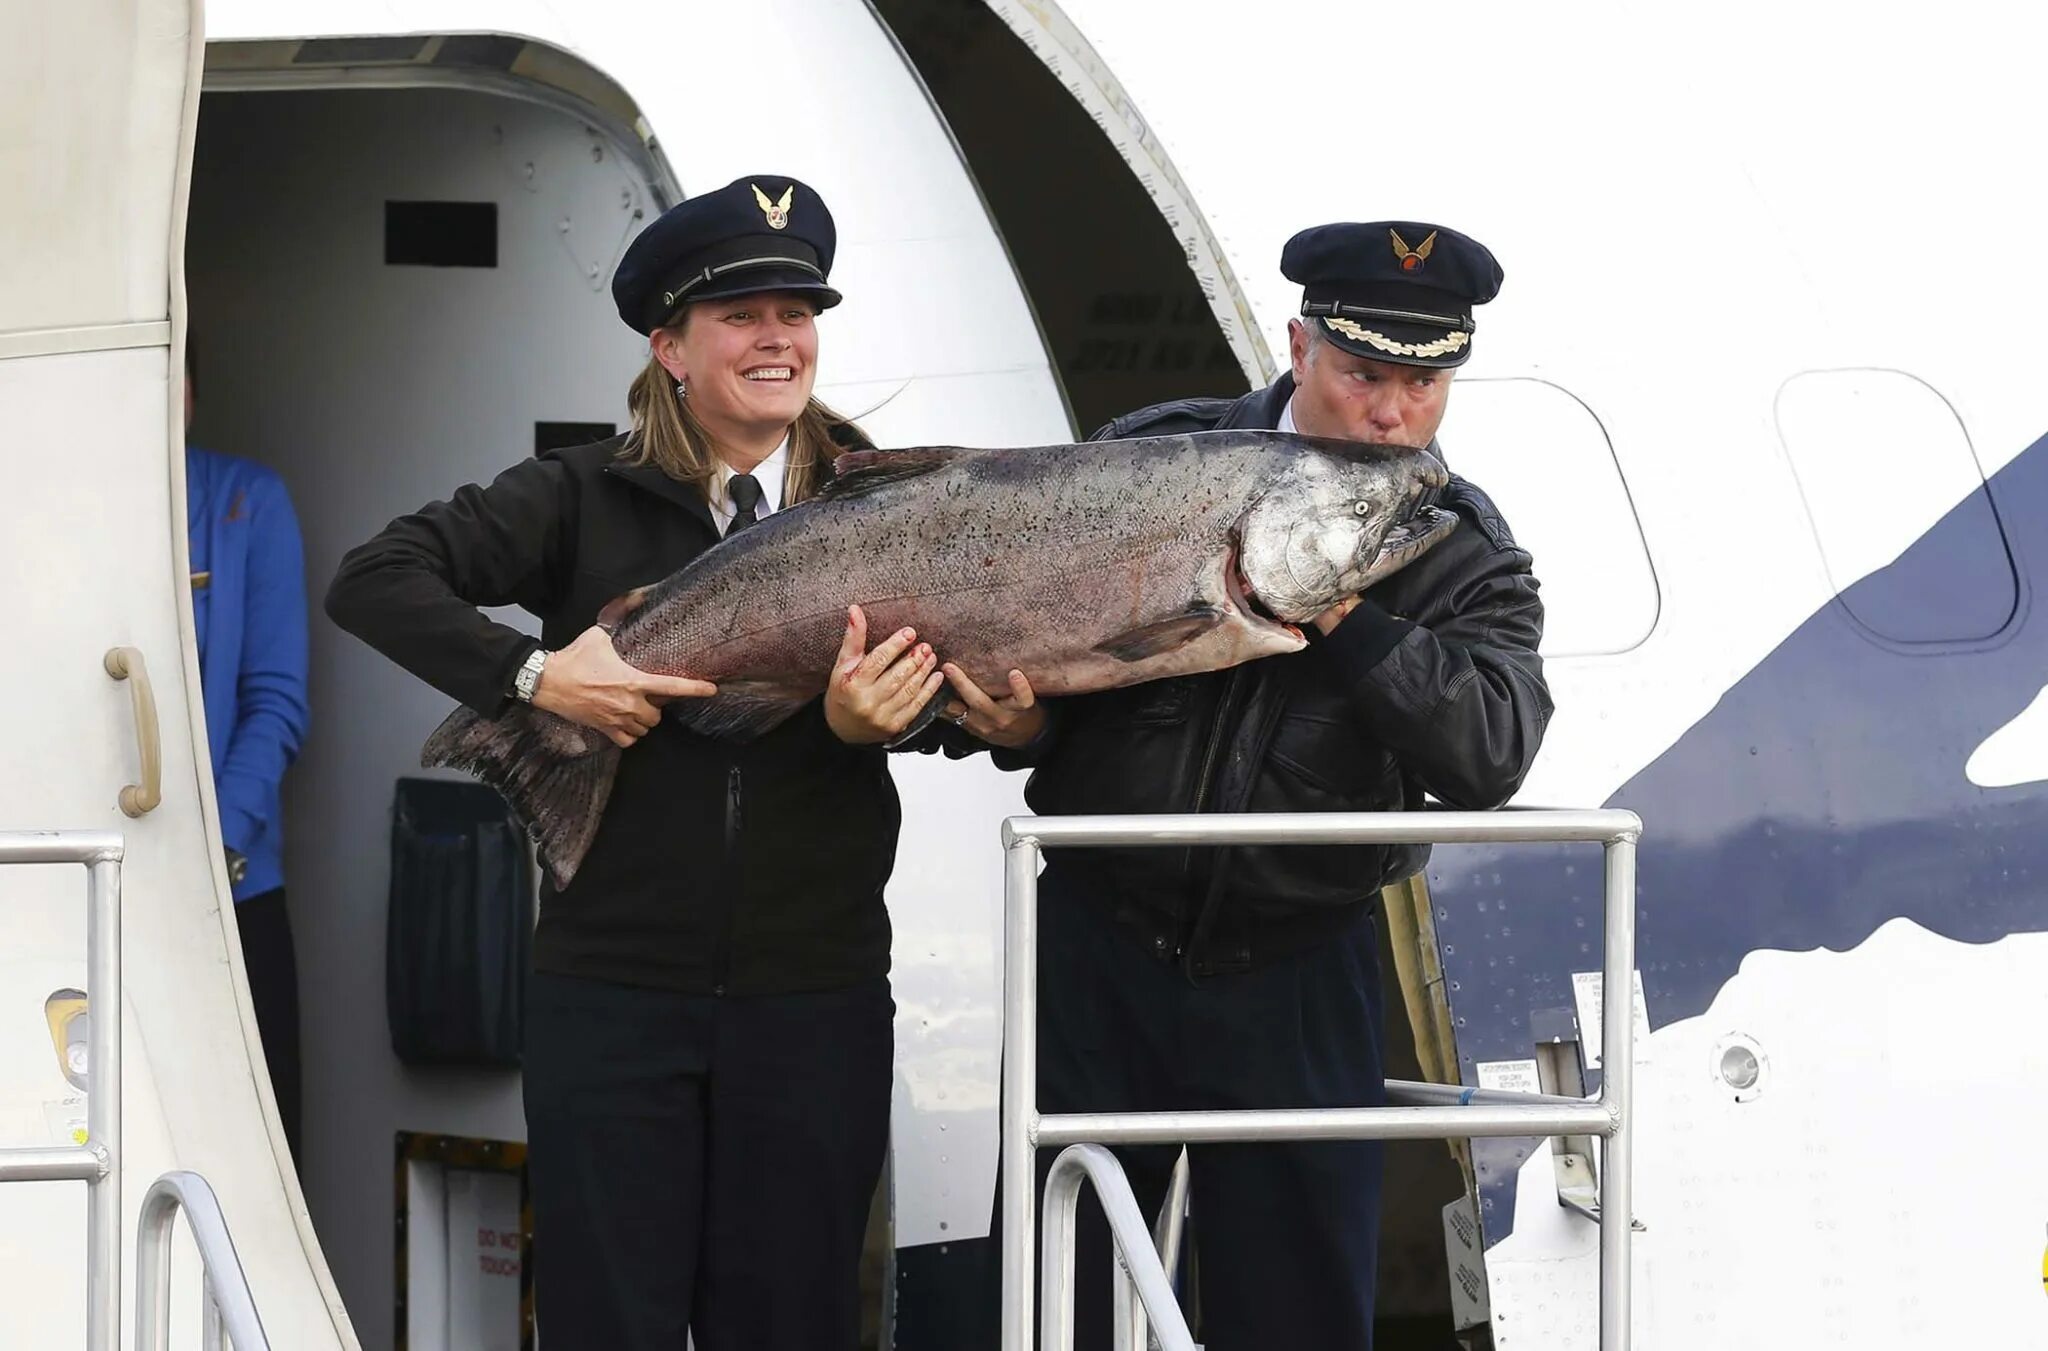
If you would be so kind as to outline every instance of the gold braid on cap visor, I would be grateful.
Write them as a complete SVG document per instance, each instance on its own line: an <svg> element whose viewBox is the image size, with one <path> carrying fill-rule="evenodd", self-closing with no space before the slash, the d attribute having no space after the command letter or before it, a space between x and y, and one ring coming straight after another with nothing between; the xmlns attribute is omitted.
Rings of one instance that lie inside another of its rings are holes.
<svg viewBox="0 0 2048 1351"><path fill-rule="evenodd" d="M1424 343L1406 343L1395 340L1342 317L1324 316L1321 321L1332 330L1348 338L1363 342L1390 355L1423 358L1441 357L1461 350L1470 341L1470 335L1463 332L1453 332L1440 339Z"/></svg>

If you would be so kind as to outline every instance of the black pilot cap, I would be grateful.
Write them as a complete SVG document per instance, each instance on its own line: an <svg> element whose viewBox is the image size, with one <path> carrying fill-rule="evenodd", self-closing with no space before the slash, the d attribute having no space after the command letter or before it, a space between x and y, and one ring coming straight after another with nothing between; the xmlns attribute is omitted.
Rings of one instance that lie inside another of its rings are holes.
<svg viewBox="0 0 2048 1351"><path fill-rule="evenodd" d="M1460 366L1468 359L1474 326L1471 309L1497 295L1504 275L1493 255L1479 242L1448 228L1408 220L1336 224L1306 228L1286 242L1281 259L1282 274L1305 288L1300 313L1320 323L1329 340L1347 352L1378 360L1436 368Z"/></svg>
<svg viewBox="0 0 2048 1351"><path fill-rule="evenodd" d="M842 295L827 284L836 246L836 226L822 198L806 184L781 175L745 176L718 190L692 197L672 207L641 232L628 248L613 278L612 291L621 318L638 333L651 333L686 303L765 291L809 293L821 311L839 303Z"/></svg>

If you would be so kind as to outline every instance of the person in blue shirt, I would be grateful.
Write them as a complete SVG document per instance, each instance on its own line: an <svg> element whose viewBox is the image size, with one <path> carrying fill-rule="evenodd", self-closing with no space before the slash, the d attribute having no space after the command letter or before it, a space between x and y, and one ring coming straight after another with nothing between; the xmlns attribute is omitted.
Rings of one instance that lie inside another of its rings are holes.
<svg viewBox="0 0 2048 1351"><path fill-rule="evenodd" d="M195 630L212 770L247 977L283 1128L294 1157L299 1153L300 1088L297 985L283 870L282 778L303 744L309 721L307 692L308 626L301 535L283 479L267 467L187 443L186 452L188 529ZM194 369L187 346L185 421L189 432L194 406Z"/></svg>

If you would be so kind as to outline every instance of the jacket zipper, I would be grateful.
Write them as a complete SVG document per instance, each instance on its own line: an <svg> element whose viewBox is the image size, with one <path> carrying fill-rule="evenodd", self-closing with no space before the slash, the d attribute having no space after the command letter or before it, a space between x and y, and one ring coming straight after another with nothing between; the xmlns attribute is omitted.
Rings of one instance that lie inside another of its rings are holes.
<svg viewBox="0 0 2048 1351"><path fill-rule="evenodd" d="M1200 814L1207 800L1215 760L1219 750L1226 718L1236 695L1245 668L1237 666L1230 669L1222 696L1214 712L1196 788L1196 795L1190 811ZM1217 424L1218 431L1237 426L1234 416L1239 405L1234 405ZM1192 875L1193 846L1184 851L1183 879Z"/></svg>
<svg viewBox="0 0 2048 1351"><path fill-rule="evenodd" d="M736 764L728 768L725 812L726 894L714 965L714 995L725 995L729 975L732 933L743 885L740 844L743 823L741 770Z"/></svg>
<svg viewBox="0 0 2048 1351"><path fill-rule="evenodd" d="M1196 814L1202 813L1208 797L1216 758L1220 750L1226 718L1234 702L1242 674L1241 668L1233 668L1227 677L1223 693L1214 711L1208 739L1197 780L1196 794L1190 810ZM1194 847L1190 846L1184 851L1183 866L1184 881L1192 877Z"/></svg>
<svg viewBox="0 0 2048 1351"><path fill-rule="evenodd" d="M1208 936L1221 904L1226 878L1228 856L1219 850L1219 856L1211 870L1206 891L1181 941L1181 951L1175 955L1182 959L1184 971L1192 981L1197 976L1193 964L1197 954ZM1285 705L1284 697L1268 686L1268 704L1254 732L1250 757L1251 773L1256 775L1258 766L1264 765ZM1248 703L1257 700L1255 695L1248 697Z"/></svg>

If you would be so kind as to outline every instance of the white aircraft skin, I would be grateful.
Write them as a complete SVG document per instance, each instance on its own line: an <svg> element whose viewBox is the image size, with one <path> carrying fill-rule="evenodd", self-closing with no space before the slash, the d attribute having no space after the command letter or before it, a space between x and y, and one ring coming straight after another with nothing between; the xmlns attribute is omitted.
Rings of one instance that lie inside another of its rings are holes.
<svg viewBox="0 0 2048 1351"><path fill-rule="evenodd" d="M2023 1132L2046 1112L2048 643L2030 597L2048 542L2048 400L2034 374L2048 275L2033 264L2036 17L1974 1L1941 13L1738 4L1708 13L1482 3L1448 17L1318 0L1149 6L1118 0L989 0L990 10L1103 127L1191 268L1247 388L1274 374L1299 294L1276 270L1285 237L1323 220L1437 220L1486 241L1506 267L1442 429L1450 465L1494 495L1544 580L1555 718L1520 805L1628 805L1643 814L1637 1345L1988 1345L2042 1320L2031 1272L2048 1218L2048 1170ZM759 0L746 6L334 0L146 0L78 12L14 3L34 37L0 55L1 102L24 137L1 142L0 421L14 450L0 546L15 641L0 829L120 829L127 838L123 1192L129 1224L150 1178L190 1167L218 1190L273 1347L387 1347L396 1336L391 1139L402 1131L521 1141L517 1076L406 1070L382 1025L383 849L390 791L446 702L314 618L314 732L287 785L288 857L304 1007L306 1157L289 1159L270 1098L220 862L186 578L179 363L189 294L211 343L196 431L283 472L300 508L311 584L388 517L527 453L536 421L618 422L639 351L602 288L630 231L678 195L771 169L819 186L842 230L820 392L888 444L1039 444L1077 436L1028 290L977 188L1002 166L966 163L897 41L858 0ZM995 1177L1000 877L995 824L1021 807L1021 783L981 762L897 761L907 820L891 897L899 1026L891 1192L897 1326L945 1346L928 1281L968 1281ZM1426 875L1461 1081L1502 1082L1548 1038L1578 1039L1573 973L1598 969L1597 899L1552 851L1441 851ZM54 992L86 988L82 890L75 870L0 870L0 1148L68 1143L80 1111L44 1012ZM1593 1226L1560 1205L1541 1141L1475 1149L1484 1309L1495 1346L1593 1346ZM0 1346L83 1345L85 1204L75 1183L0 1187ZM353 200L497 200L510 298L457 271L404 279L348 258ZM162 724L163 805L136 820L115 805L138 768L127 690L100 673L112 645L144 651ZM434 61L449 35L517 38L509 69ZM301 39L422 38L415 51L305 61ZM197 1345L196 1262L182 1251L177 1345ZM1762 1066L1744 1087L1723 1071L1732 1047Z"/></svg>

